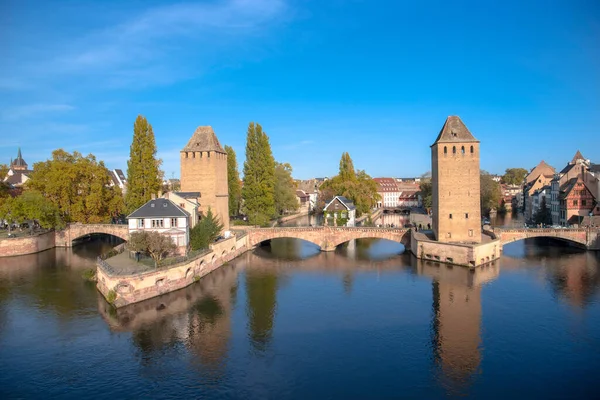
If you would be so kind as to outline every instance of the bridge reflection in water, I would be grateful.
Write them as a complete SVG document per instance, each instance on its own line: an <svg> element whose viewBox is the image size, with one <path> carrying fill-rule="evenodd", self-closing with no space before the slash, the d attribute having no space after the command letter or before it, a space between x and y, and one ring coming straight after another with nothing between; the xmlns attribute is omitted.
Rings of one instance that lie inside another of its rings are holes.
<svg viewBox="0 0 600 400"><path fill-rule="evenodd" d="M432 328L433 358L440 367L442 384L463 387L477 370L480 362L481 286L498 276L500 266L497 262L485 267L472 270L419 260L409 255L393 255L385 260L369 260L369 248L380 241L358 241L354 250L342 249L334 253L323 253L315 246L292 239L278 239L271 249L259 248L242 256L187 288L136 304L114 310L102 298L98 298L98 307L112 331L133 331L133 341L143 353L150 353L182 343L197 356L196 361L202 368L204 379L213 380L224 375L232 338L231 323L233 309L238 300L239 284L243 286L248 321L247 336L253 350L258 355L266 353L271 345L277 306L277 292L287 280L290 269L308 271L327 271L340 274L344 293L351 294L355 274L369 271L400 272L429 277L432 281Z"/></svg>

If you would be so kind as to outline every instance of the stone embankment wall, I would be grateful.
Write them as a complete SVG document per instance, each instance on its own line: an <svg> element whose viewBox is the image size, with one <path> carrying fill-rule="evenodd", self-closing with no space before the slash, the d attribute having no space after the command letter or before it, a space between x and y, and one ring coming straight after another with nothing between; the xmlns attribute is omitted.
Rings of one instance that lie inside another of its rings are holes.
<svg viewBox="0 0 600 400"><path fill-rule="evenodd" d="M4 257L24 255L35 253L47 250L55 247L55 233L52 231L33 236L10 238L0 240L0 257Z"/></svg>
<svg viewBox="0 0 600 400"><path fill-rule="evenodd" d="M502 245L499 239L494 239L488 242L477 244L444 243L430 240L425 235L412 232L411 251L418 259L430 260L469 267L473 267L486 264L499 258L502 252Z"/></svg>
<svg viewBox="0 0 600 400"><path fill-rule="evenodd" d="M116 296L113 304L117 307L122 307L183 288L193 283L246 251L247 236L240 239L233 237L214 243L205 254L189 262L164 269L129 275L112 275L99 263L97 270L97 288L107 299L112 290Z"/></svg>

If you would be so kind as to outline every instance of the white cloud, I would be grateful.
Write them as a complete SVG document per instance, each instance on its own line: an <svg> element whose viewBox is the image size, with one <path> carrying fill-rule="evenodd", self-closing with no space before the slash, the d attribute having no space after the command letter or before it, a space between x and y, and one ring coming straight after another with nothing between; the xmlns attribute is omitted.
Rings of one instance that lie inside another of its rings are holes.
<svg viewBox="0 0 600 400"><path fill-rule="evenodd" d="M1 119L6 120L16 120L24 118L40 116L41 114L48 115L46 114L60 113L73 110L73 106L66 104L28 104L30 105L25 105L6 108L0 114Z"/></svg>
<svg viewBox="0 0 600 400"><path fill-rule="evenodd" d="M108 80L109 86L123 87L130 83L142 81L159 84L167 84L177 80L186 79L189 74L198 72L198 65L189 65L186 72L186 63L173 61L180 58L188 60L190 57L200 59L212 52L222 52L228 42L263 31L270 22L280 19L287 7L283 0L229 0L216 3L186 3L150 8L137 17L88 35L75 42L74 46L55 60L51 68L57 73L78 74L100 74ZM208 58L199 62L209 62Z"/></svg>

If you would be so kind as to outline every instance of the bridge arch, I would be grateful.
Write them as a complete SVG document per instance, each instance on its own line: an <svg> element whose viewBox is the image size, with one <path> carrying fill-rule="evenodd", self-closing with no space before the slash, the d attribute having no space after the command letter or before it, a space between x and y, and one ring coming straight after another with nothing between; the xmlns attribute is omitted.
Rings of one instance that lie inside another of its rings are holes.
<svg viewBox="0 0 600 400"><path fill-rule="evenodd" d="M129 230L127 225L105 224L71 224L62 231L57 232L56 237L56 246L72 247L74 241L88 235L97 234L103 234L117 237L125 241L129 241Z"/></svg>
<svg viewBox="0 0 600 400"><path fill-rule="evenodd" d="M294 238L304 240L320 247L322 251L333 251L339 245L354 239L368 238L383 239L394 241L403 244L406 248L410 248L410 229L386 228L348 227L310 227L296 228L292 227L286 228L280 227L278 228L254 228L249 231L249 245L252 247L256 246L265 241L278 238Z"/></svg>
<svg viewBox="0 0 600 400"><path fill-rule="evenodd" d="M501 230L497 233L503 245L531 238L547 238L556 239L580 247L586 248L588 239L587 236L587 231L584 229L543 229L511 229Z"/></svg>

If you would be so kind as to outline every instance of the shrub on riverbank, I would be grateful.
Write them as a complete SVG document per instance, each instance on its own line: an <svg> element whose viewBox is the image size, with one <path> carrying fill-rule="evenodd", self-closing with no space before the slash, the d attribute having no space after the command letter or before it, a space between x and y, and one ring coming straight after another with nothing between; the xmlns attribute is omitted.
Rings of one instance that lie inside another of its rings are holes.
<svg viewBox="0 0 600 400"><path fill-rule="evenodd" d="M82 274L82 277L84 280L93 282L97 281L96 269L90 268L85 270L84 270Z"/></svg>

